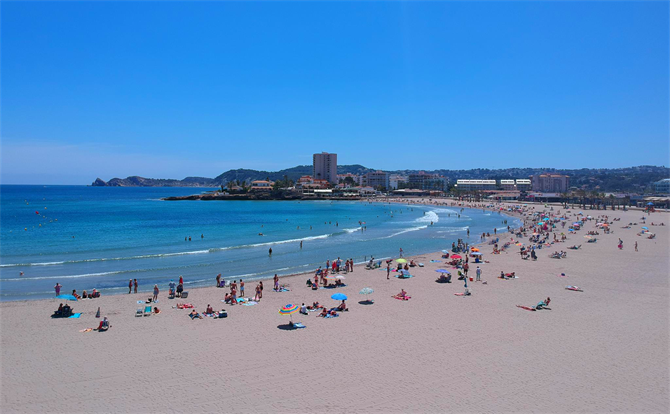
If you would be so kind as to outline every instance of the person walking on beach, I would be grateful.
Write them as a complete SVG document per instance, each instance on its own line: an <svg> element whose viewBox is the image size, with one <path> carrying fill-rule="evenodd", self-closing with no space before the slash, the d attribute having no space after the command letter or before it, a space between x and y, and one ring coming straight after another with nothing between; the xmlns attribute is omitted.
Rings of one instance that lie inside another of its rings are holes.
<svg viewBox="0 0 670 414"><path fill-rule="evenodd" d="M60 295L60 291L62 286L58 283L57 283L54 288L55 290L56 296Z"/></svg>
<svg viewBox="0 0 670 414"><path fill-rule="evenodd" d="M137 279L134 279L134 293L136 294L138 290L138 283Z"/></svg>
<svg viewBox="0 0 670 414"><path fill-rule="evenodd" d="M279 279L277 274L275 274L273 279L274 283L274 290L277 291L279 290Z"/></svg>
<svg viewBox="0 0 670 414"><path fill-rule="evenodd" d="M263 282L261 281L259 282L260 288L260 294L259 298L262 299L263 291L264 285L263 287Z"/></svg>
<svg viewBox="0 0 670 414"><path fill-rule="evenodd" d="M156 302L158 297L159 291L159 287L158 289L157 283L154 287L153 294L153 302Z"/></svg>
<svg viewBox="0 0 670 414"><path fill-rule="evenodd" d="M131 294L132 293L133 283L132 279L129 279L129 294Z"/></svg>
<svg viewBox="0 0 670 414"><path fill-rule="evenodd" d="M636 240L634 247L636 252L638 251L638 244Z"/></svg>
<svg viewBox="0 0 670 414"><path fill-rule="evenodd" d="M353 272L354 270L354 263L353 258L350 258L351 267L350 271Z"/></svg>
<svg viewBox="0 0 670 414"><path fill-rule="evenodd" d="M466 262L463 266L463 270L466 277L467 280L467 276L469 268L469 264Z"/></svg>
<svg viewBox="0 0 670 414"><path fill-rule="evenodd" d="M244 297L245 295L245 284L243 280L241 278L240 281L240 297Z"/></svg>
<svg viewBox="0 0 670 414"><path fill-rule="evenodd" d="M476 271L476 281L481 281L481 270L479 266L477 266Z"/></svg>
<svg viewBox="0 0 670 414"><path fill-rule="evenodd" d="M216 277L216 287L220 287L220 284L221 274L218 274Z"/></svg>
<svg viewBox="0 0 670 414"><path fill-rule="evenodd" d="M387 262L387 280L390 280L390 262Z"/></svg>

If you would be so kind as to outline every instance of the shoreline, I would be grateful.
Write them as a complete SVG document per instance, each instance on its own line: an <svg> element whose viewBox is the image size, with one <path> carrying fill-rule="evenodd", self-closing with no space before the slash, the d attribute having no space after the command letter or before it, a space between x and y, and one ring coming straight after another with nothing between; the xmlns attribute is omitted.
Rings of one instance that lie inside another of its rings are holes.
<svg viewBox="0 0 670 414"><path fill-rule="evenodd" d="M380 200L359 200L365 203L370 202L388 204L397 204L407 206L423 205L435 207L440 207L463 208L477 210L483 210L479 207L461 206L453 206L426 202L421 198L414 198L410 199ZM0 303L21 303L26 302L30 303L38 301L49 301L55 299L55 294L51 297L13 299L1 299ZM228 284L229 281L243 279L247 282L251 282L255 283L262 281L272 280L272 276L268 276L259 278L250 277L230 276L223 275ZM271 272L276 272L280 280L293 278L298 276L305 277L309 275L313 276L315 269L303 272L287 274L280 274L275 268ZM108 297L129 295L125 291L126 285L115 288L119 292L109 293L105 293L105 289L98 289L102 297ZM205 289L211 287L207 285L200 285L192 287L188 287L188 280L185 283L185 290L189 291L200 289ZM501 216L509 217L515 219L524 220L521 216L512 212L502 212ZM138 290L138 294L146 294L151 295L153 289L144 286ZM406 257L422 256L441 253L438 251L428 251L430 252L418 253ZM355 266L365 265L367 262L367 257L366 260L355 263ZM391 258L391 256L386 257L376 257L376 260L385 260ZM485 210L494 212L498 210L485 208ZM212 277L212 283L215 283L215 274ZM95 300L84 299L87 302ZM451 200L449 199L436 199L439 200ZM471 246L479 245L479 242ZM64 294L69 291L61 291ZM42 293L38 293L35 295L42 295ZM175 280L179 277L175 275ZM357 201L355 200L345 200L348 201ZM500 234L507 234L507 230L506 232ZM471 237L477 237L476 234ZM407 202L414 201L414 203Z"/></svg>

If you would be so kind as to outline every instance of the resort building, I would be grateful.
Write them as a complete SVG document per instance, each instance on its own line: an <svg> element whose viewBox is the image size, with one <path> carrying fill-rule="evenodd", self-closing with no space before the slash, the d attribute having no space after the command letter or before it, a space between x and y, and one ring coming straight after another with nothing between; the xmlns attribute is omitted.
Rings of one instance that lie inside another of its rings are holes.
<svg viewBox="0 0 670 414"><path fill-rule="evenodd" d="M531 186L531 179L500 179L499 189L507 191L530 191L532 187Z"/></svg>
<svg viewBox="0 0 670 414"><path fill-rule="evenodd" d="M463 179L461 180L457 180L456 189L462 191L470 191L493 190L497 190L497 185L496 180L467 180Z"/></svg>
<svg viewBox="0 0 670 414"><path fill-rule="evenodd" d="M428 174L422 171L418 172L420 173L414 174L409 174L409 178L408 183L409 187L413 189L428 190L443 190L447 189L448 185L448 178L435 174Z"/></svg>
<svg viewBox="0 0 670 414"><path fill-rule="evenodd" d="M559 174L547 173L532 176L532 190L540 192L561 193L567 192L569 188L569 176Z"/></svg>
<svg viewBox="0 0 670 414"><path fill-rule="evenodd" d="M409 177L396 174L391 174L393 175L389 175L389 189L395 190L399 188L400 185L408 182L408 178Z"/></svg>
<svg viewBox="0 0 670 414"><path fill-rule="evenodd" d="M669 194L670 192L670 178L666 178L656 182L652 183L653 191L656 194Z"/></svg>
<svg viewBox="0 0 670 414"><path fill-rule="evenodd" d="M255 180L257 181L252 181L251 184L250 191L255 192L268 191L272 191L272 189L274 182L270 181L260 180Z"/></svg>
<svg viewBox="0 0 670 414"><path fill-rule="evenodd" d="M313 154L313 179L323 179L333 184L338 184L337 169L337 154L331 153L323 152L319 154Z"/></svg>
<svg viewBox="0 0 670 414"><path fill-rule="evenodd" d="M385 189L389 189L389 176L386 172L380 171L366 173L362 176L361 185L365 187L365 186L375 188L375 189L380 187Z"/></svg>

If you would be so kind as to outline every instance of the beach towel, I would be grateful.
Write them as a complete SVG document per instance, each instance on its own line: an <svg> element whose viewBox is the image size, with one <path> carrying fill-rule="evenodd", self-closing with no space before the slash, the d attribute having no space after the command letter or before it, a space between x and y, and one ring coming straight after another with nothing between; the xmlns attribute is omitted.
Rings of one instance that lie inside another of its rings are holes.
<svg viewBox="0 0 670 414"><path fill-rule="evenodd" d="M252 306L257 304L257 302L253 301L249 301L242 304L245 306Z"/></svg>
<svg viewBox="0 0 670 414"><path fill-rule="evenodd" d="M395 275L396 278L400 278L402 279L409 278L413 277L413 276L409 274L404 274L406 275L398 274L400 275Z"/></svg>
<svg viewBox="0 0 670 414"><path fill-rule="evenodd" d="M531 307L519 305L515 305L519 308L520 308L531 311L536 311L536 309Z"/></svg>
<svg viewBox="0 0 670 414"><path fill-rule="evenodd" d="M418 263L419 268L420 267L424 267L424 264L422 263Z"/></svg>
<svg viewBox="0 0 670 414"><path fill-rule="evenodd" d="M406 300L412 299L410 298L412 297L408 296L403 297L405 298L397 296L391 296L396 299L401 300L408 301Z"/></svg>
<svg viewBox="0 0 670 414"><path fill-rule="evenodd" d="M93 330L93 328L89 328L81 330L78 332L89 332Z"/></svg>
<svg viewBox="0 0 670 414"><path fill-rule="evenodd" d="M465 295L465 293L454 293L454 295L459 296L471 296L469 295Z"/></svg>
<svg viewBox="0 0 670 414"><path fill-rule="evenodd" d="M441 261L439 260L430 260L431 263L441 263Z"/></svg>
<svg viewBox="0 0 670 414"><path fill-rule="evenodd" d="M325 318L332 318L339 317L339 314L336 314L334 315L329 314L324 317Z"/></svg>
<svg viewBox="0 0 670 414"><path fill-rule="evenodd" d="M583 292L584 291L580 288L576 286L569 285L568 287L567 285L565 289L568 290Z"/></svg>
<svg viewBox="0 0 670 414"><path fill-rule="evenodd" d="M286 288L281 288L278 290L276 290L272 289L276 292L289 292L290 290Z"/></svg>
<svg viewBox="0 0 670 414"><path fill-rule="evenodd" d="M72 315L68 318L80 318L81 314L82 313L76 313Z"/></svg>
<svg viewBox="0 0 670 414"><path fill-rule="evenodd" d="M293 327L298 329L302 328L306 328L306 326L301 323L295 323L294 322Z"/></svg>

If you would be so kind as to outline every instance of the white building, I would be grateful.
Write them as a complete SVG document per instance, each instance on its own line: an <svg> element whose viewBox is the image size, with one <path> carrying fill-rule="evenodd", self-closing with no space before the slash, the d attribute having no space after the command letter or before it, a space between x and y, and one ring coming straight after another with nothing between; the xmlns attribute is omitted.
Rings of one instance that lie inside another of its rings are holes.
<svg viewBox="0 0 670 414"><path fill-rule="evenodd" d="M338 184L337 171L337 154L323 152L320 154L313 154L313 177L315 180L324 179L333 184Z"/></svg>
<svg viewBox="0 0 670 414"><path fill-rule="evenodd" d="M399 175L395 174L391 175L389 175L389 189L393 189L394 190L398 189L400 183L406 183L408 180L406 176Z"/></svg>
<svg viewBox="0 0 670 414"><path fill-rule="evenodd" d="M497 190L497 185L496 180L457 180L456 189L463 191L490 190Z"/></svg>

